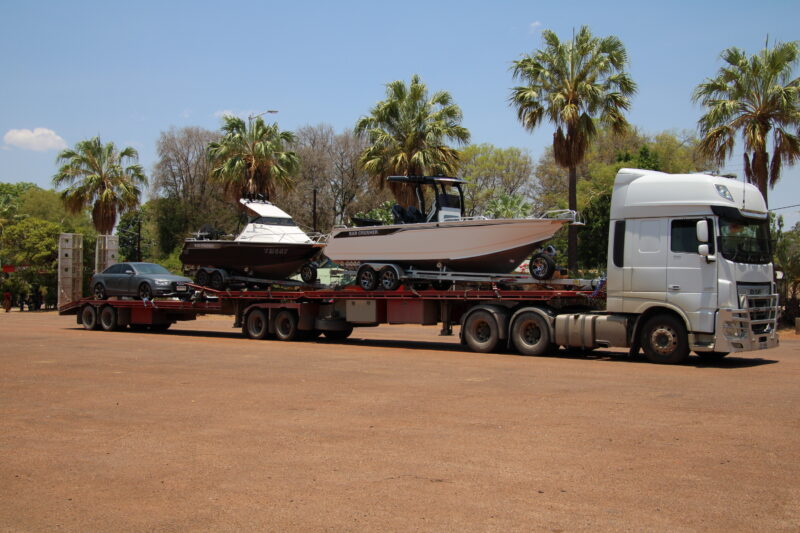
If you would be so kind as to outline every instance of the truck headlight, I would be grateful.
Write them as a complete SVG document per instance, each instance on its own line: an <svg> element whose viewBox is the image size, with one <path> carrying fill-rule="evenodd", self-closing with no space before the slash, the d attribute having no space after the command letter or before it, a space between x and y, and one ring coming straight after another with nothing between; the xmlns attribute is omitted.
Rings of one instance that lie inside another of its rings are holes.
<svg viewBox="0 0 800 533"><path fill-rule="evenodd" d="M723 334L728 337L737 338L741 337L742 335L741 329L737 327L736 323L728 321L723 324Z"/></svg>

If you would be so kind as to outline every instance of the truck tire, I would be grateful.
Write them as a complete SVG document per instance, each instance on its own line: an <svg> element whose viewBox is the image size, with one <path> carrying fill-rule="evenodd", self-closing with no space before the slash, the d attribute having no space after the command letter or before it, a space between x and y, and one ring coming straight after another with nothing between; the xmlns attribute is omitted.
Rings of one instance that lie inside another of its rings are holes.
<svg viewBox="0 0 800 533"><path fill-rule="evenodd" d="M387 265L380 270L378 276L379 284L382 290L389 291L394 291L401 285L399 274L396 268L390 265Z"/></svg>
<svg viewBox="0 0 800 533"><path fill-rule="evenodd" d="M81 310L81 321L85 329L90 330L94 330L98 328L98 315L97 310L94 306L90 305L85 305Z"/></svg>
<svg viewBox="0 0 800 533"><path fill-rule="evenodd" d="M101 328L105 331L113 331L117 329L117 313L115 308L109 305L105 305L101 310L99 316L99 321Z"/></svg>
<svg viewBox="0 0 800 533"><path fill-rule="evenodd" d="M252 339L265 339L269 333L269 321L266 313L261 309L253 309L247 316L245 326L245 331L247 336Z"/></svg>
<svg viewBox="0 0 800 533"><path fill-rule="evenodd" d="M530 356L538 356L555 352L556 348L551 341L551 335L549 326L544 318L538 313L531 311L527 311L519 314L514 320L512 325L510 337L514 346L520 354Z"/></svg>
<svg viewBox="0 0 800 533"><path fill-rule="evenodd" d="M488 353L494 351L499 341L499 329L496 321L493 315L487 311L479 310L470 314L464 324L464 329L463 334L465 341L471 350L482 353Z"/></svg>
<svg viewBox="0 0 800 533"><path fill-rule="evenodd" d="M532 277L538 280L548 280L554 275L556 268L555 262L550 255L542 253L537 253L532 256L529 263L529 270Z"/></svg>
<svg viewBox="0 0 800 533"><path fill-rule="evenodd" d="M292 310L283 309L277 313L274 319L274 326L276 338L282 341L290 341L296 339L298 332L297 328L298 322L296 314Z"/></svg>
<svg viewBox="0 0 800 533"><path fill-rule="evenodd" d="M374 269L368 265L362 265L357 272L356 279L357 283L363 290L370 291L374 290L378 284L378 276Z"/></svg>
<svg viewBox="0 0 800 533"><path fill-rule="evenodd" d="M689 352L687 331L682 321L670 314L663 314L654 316L647 320L642 330L640 341L648 360L655 363L664 364L674 364L682 362L688 357Z"/></svg>
<svg viewBox="0 0 800 533"><path fill-rule="evenodd" d="M204 269L199 269L196 275L196 283L201 286L204 287L208 286L210 278L208 272Z"/></svg>

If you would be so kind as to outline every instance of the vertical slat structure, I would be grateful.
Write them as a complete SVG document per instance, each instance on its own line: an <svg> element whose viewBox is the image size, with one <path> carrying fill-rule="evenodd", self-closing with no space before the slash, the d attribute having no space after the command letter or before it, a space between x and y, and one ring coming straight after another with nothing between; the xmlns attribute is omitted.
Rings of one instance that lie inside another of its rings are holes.
<svg viewBox="0 0 800 533"><path fill-rule="evenodd" d="M118 236L114 235L98 235L96 243L95 266L95 272L98 273L103 271L108 267L118 262L119 242Z"/></svg>
<svg viewBox="0 0 800 533"><path fill-rule="evenodd" d="M83 291L83 238L81 234L61 233L59 239L58 272L58 307L81 299Z"/></svg>

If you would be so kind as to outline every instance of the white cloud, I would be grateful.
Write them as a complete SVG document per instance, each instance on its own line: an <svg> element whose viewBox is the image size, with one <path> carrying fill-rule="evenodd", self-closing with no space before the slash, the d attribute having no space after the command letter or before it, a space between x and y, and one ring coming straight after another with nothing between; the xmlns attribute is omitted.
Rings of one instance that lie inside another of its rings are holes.
<svg viewBox="0 0 800 533"><path fill-rule="evenodd" d="M213 116L220 118L227 116L235 117L236 113L230 110L221 110L213 113Z"/></svg>
<svg viewBox="0 0 800 533"><path fill-rule="evenodd" d="M58 150L66 148L66 141L52 130L47 128L36 128L32 130L26 129L11 129L4 135L3 140L8 145L28 150L41 151L54 150Z"/></svg>
<svg viewBox="0 0 800 533"><path fill-rule="evenodd" d="M537 20L530 24L530 31L533 35L534 34L540 31L542 24L541 22Z"/></svg>

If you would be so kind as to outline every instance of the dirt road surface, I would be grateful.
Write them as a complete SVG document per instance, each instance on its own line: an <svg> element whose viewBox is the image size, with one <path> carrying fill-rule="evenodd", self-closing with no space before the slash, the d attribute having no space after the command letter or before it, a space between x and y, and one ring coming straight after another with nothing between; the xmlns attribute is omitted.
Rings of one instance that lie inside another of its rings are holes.
<svg viewBox="0 0 800 533"><path fill-rule="evenodd" d="M605 350L594 356L523 357L509 354L473 354L462 349L455 338L438 337L436 328L396 326L357 330L349 342L284 343L243 339L228 317L207 317L161 334L85 331L71 317L15 312L0 315L0 525L1 531L666 531L800 531L800 339L786 338L779 349L733 357L715 365L658 366Z"/></svg>

